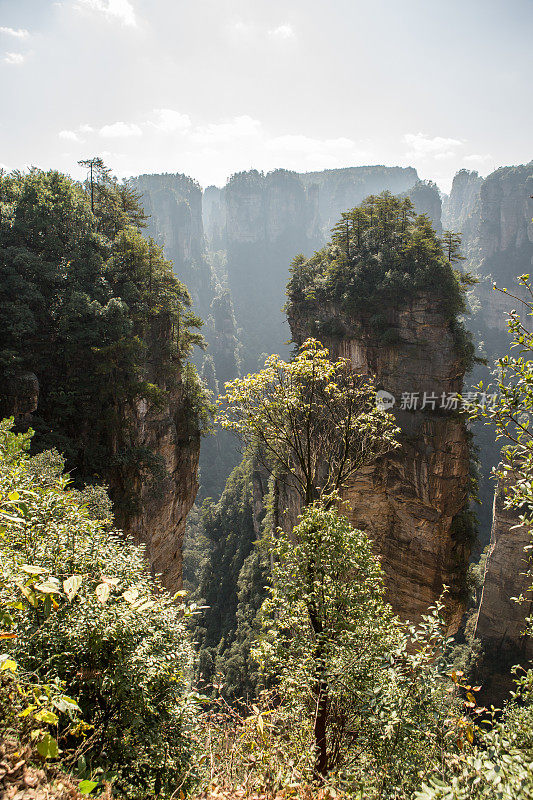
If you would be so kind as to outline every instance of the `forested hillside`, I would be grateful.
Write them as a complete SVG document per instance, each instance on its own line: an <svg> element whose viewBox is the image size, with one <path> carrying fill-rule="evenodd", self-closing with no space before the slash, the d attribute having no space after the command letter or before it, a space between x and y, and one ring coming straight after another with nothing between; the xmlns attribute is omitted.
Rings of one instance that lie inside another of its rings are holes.
<svg viewBox="0 0 533 800"><path fill-rule="evenodd" d="M90 178L84 187L57 171L1 175L1 231L2 251L0 294L2 392L0 402L4 416L15 415L18 429L34 428L33 453L54 448L63 455L75 486L97 483L108 484L119 524L149 546L150 559L170 585L178 586L181 579L181 547L185 517L195 498L200 432L207 423L204 393L193 366L187 360L194 344L203 343L197 331L202 322L190 311L190 294L152 239L143 238L144 214L134 189L113 179L97 158L88 165Z"/></svg>

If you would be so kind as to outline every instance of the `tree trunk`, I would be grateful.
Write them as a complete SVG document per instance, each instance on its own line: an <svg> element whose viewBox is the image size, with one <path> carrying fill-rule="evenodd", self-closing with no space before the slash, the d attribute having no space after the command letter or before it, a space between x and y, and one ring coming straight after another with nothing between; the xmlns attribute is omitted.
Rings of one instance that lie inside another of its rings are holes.
<svg viewBox="0 0 533 800"><path fill-rule="evenodd" d="M319 679L316 686L315 693L317 705L313 731L314 735L316 751L316 758L314 771L317 778L325 778L328 768L327 739L328 694L328 689L327 682L322 679Z"/></svg>

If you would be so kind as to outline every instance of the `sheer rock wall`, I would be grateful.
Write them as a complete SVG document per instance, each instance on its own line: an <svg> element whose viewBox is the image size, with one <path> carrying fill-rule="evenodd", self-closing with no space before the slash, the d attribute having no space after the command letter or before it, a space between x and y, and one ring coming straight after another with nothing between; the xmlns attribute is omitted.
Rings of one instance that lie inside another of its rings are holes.
<svg viewBox="0 0 533 800"><path fill-rule="evenodd" d="M323 339L333 358L347 357L357 373L375 375L377 387L385 390L395 397L394 413L401 432L399 449L360 471L344 493L349 519L355 526L368 532L374 541L385 571L389 600L401 617L417 620L440 595L445 584L450 589L446 602L451 631L457 629L463 612L465 576L471 545L460 533L461 514L468 505L469 471L469 446L466 426L458 414L438 408L442 397L462 390L463 370L450 327L436 298L423 293L401 308L386 310L387 325L395 332L396 344L387 346L367 318L344 319L332 308L322 309L322 321L335 320L335 328L345 330L342 335ZM302 343L312 332L306 319L293 316L289 320L295 343ZM417 410L401 409L403 392L419 397ZM435 411L430 405L421 411L424 395L435 399Z"/></svg>
<svg viewBox="0 0 533 800"><path fill-rule="evenodd" d="M501 480L495 494L492 533L486 565L484 582L474 635L481 640L483 651L480 677L486 694L494 704L500 703L512 687L511 666L522 663L526 668L533 657L533 638L524 635L527 617L531 616L533 609L531 595L526 591L533 581L526 573L530 566L530 560L524 548L531 543L531 531L520 524L518 510L505 508L505 486ZM525 602L519 603L512 599L524 594L526 598Z"/></svg>

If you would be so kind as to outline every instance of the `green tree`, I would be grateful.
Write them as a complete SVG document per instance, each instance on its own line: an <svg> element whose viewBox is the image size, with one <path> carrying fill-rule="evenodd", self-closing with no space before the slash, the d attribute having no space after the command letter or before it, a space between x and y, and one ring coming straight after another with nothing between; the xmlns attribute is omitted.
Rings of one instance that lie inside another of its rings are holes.
<svg viewBox="0 0 533 800"><path fill-rule="evenodd" d="M318 339L345 333L347 321L355 316L371 322L382 319L383 309L404 306L423 292L433 298L445 317L467 370L473 364L474 350L471 340L458 316L466 311L465 294L472 281L471 276L454 269L444 252L443 245L427 216L416 214L410 199L401 199L386 192L378 196L370 196L359 206L342 214L341 221L333 228L330 243L309 258L297 256L291 265L286 308L289 319L297 322L303 317L312 322L309 328ZM451 258L458 261L456 249L452 249Z"/></svg>
<svg viewBox="0 0 533 800"><path fill-rule="evenodd" d="M444 230L442 237L442 243L444 252L450 264L460 261L464 261L465 259L461 252L462 234L448 230Z"/></svg>
<svg viewBox="0 0 533 800"><path fill-rule="evenodd" d="M219 399L219 420L223 428L234 431L246 447L256 447L258 460L280 481L287 483L299 496L305 506L323 496L343 488L352 475L363 466L397 446L395 436L398 430L391 415L380 410L376 404L375 390L371 379L354 374L348 359L330 360L328 351L316 340L311 339L304 343L292 362L286 362L274 355L266 360L264 370L226 384L226 394Z"/></svg>
<svg viewBox="0 0 533 800"><path fill-rule="evenodd" d="M33 373L39 381L39 408L32 418L36 433L31 446L37 451L56 447L65 456L78 484L104 477L110 483L131 485L132 472L142 467L152 472L150 454L137 449L128 422L129 409L138 401L158 402L181 383L190 412L191 434L203 426L197 413L199 382L183 367L193 345L203 342L196 330L202 323L191 311L187 288L173 275L172 267L155 244L142 236L143 213L136 197L127 185L119 185L100 162L93 162L93 183L85 188L59 172L33 169L27 174L14 173L0 176L1 217L0 320L3 335L0 345L0 410L9 415L13 408L12 386L22 374ZM190 379L185 386L182 376L186 371Z"/></svg>
<svg viewBox="0 0 533 800"><path fill-rule="evenodd" d="M290 536L278 531L270 540L274 562L268 595L262 609L264 632L254 653L268 674L275 677L288 731L295 729L294 737L300 741L306 736L295 732L303 727L314 755L314 775L324 777L328 771L335 771L345 790L364 791L365 797L409 797L423 764L432 770L444 747L446 734L453 728L453 711L456 701L447 690L454 684L447 676L447 639L438 609L428 615L418 630L403 626L385 601L382 569L367 536L350 525L346 519L319 502L307 507Z"/></svg>

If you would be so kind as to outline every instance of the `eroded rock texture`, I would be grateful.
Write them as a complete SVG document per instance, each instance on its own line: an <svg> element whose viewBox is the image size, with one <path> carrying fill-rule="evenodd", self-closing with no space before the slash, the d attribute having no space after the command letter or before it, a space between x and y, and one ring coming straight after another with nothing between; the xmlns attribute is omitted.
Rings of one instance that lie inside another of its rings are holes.
<svg viewBox="0 0 533 800"><path fill-rule="evenodd" d="M509 353L508 313L513 308L522 313L522 322L531 329L533 318L527 316L527 310L519 301L492 289L495 282L500 288L505 287L518 298L526 296L515 280L519 275L532 272L533 260L533 162L513 167L502 167L483 179L475 172L461 170L454 178L451 194L443 203L443 227L463 232L463 253L466 257L464 267L475 275L479 281L471 293L471 313L467 319L467 324L478 347L478 355L487 360L487 366L477 365L469 377L467 389L481 381L486 385L493 381L492 372L495 360ZM500 459L500 443L495 441L493 431L482 423L476 423L473 428L482 470L479 491L481 505L479 509L480 529L479 537L482 547L489 542L492 520L491 514L494 488L489 475Z"/></svg>
<svg viewBox="0 0 533 800"><path fill-rule="evenodd" d="M386 574L389 599L394 609L404 618L418 619L441 594L445 585L449 587L447 606L450 629L457 629L463 610L464 575L470 552L469 536L464 533L463 516L468 504L469 468L469 448L466 427L458 415L440 408L441 399L461 391L464 372L451 329L436 298L423 293L399 309L385 309L383 322L396 344L383 344L383 326L377 331L368 318L348 319L336 314L335 308L323 309L322 323L328 322L344 333L331 337L321 337L333 357L348 357L356 372L375 375L377 387L392 393L396 401L394 411L401 432L399 449L360 471L344 493L350 520L355 526L368 532L374 540ZM294 340L300 344L312 333L308 321L294 313L289 319ZM401 409L404 392L417 398L417 409ZM426 408L422 409L425 396Z"/></svg>
<svg viewBox="0 0 533 800"><path fill-rule="evenodd" d="M481 640L483 651L480 680L486 694L494 704L500 704L512 687L511 667L517 663L527 667L533 656L533 639L524 634L527 619L533 612L531 596L527 591L532 582L531 577L526 574L531 565L530 558L524 548L531 543L531 532L519 522L519 511L505 508L505 485L500 481L494 500L494 510L491 540L486 565L484 582L474 635ZM525 602L519 603L512 599L525 595Z"/></svg>
<svg viewBox="0 0 533 800"><path fill-rule="evenodd" d="M117 525L133 535L136 541L146 546L146 554L153 573L160 574L164 585L173 592L182 587L182 549L187 515L192 507L198 490L197 474L200 449L199 437L188 421L189 412L182 384L178 384L177 388L171 390L163 407L152 406L144 401L138 402L130 417L132 442L136 447L150 452L153 469L137 470L130 476L126 473L114 473L109 483L113 496L122 493L133 494L135 501L131 507L119 507L116 517Z"/></svg>
<svg viewBox="0 0 533 800"><path fill-rule="evenodd" d="M314 172L300 173L299 178L306 187L314 185L318 188L318 207L323 239L322 243L328 238L330 229L336 224L342 213L359 204L369 195L389 191L393 194L400 194L408 192L418 180L417 171L411 167L390 167L376 165L374 166L348 167L339 169L328 169Z"/></svg>

